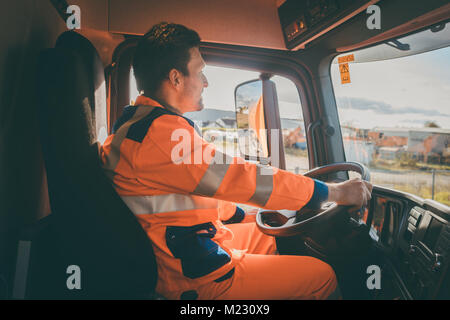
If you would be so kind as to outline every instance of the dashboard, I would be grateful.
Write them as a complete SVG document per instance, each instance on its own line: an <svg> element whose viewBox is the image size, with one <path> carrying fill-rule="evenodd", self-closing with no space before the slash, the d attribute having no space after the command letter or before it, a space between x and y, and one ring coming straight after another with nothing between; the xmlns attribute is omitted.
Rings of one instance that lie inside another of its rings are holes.
<svg viewBox="0 0 450 320"><path fill-rule="evenodd" d="M448 271L450 250L450 208L432 200L425 200L415 196L380 187L374 186L373 195L368 213L359 217L359 223L368 226L370 236L386 261L387 274L395 285L401 297L407 299L450 299L450 276Z"/></svg>

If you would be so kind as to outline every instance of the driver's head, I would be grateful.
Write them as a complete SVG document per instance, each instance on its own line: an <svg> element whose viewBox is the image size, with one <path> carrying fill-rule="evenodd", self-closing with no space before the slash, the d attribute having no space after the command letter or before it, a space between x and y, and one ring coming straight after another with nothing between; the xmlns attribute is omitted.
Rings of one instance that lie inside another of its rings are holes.
<svg viewBox="0 0 450 320"><path fill-rule="evenodd" d="M138 43L133 60L133 67L138 90L143 91L144 95L158 100L162 103L166 103L181 113L203 109L202 91L208 84L202 70L206 66L199 51L200 39L198 33L182 25L163 22L152 27Z"/></svg>

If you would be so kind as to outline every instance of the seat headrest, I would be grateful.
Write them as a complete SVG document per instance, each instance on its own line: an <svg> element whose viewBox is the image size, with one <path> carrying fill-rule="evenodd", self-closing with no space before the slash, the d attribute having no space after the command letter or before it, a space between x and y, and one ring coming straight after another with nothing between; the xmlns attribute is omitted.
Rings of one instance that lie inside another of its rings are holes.
<svg viewBox="0 0 450 320"><path fill-rule="evenodd" d="M95 126L94 137L101 143L103 143L107 136L107 122L106 89L105 77L103 64L96 49L88 39L74 31L66 31L59 36L55 44L55 48L60 48L65 50L69 50L77 54L81 59L81 61L84 66L87 77L87 84L89 91L88 98L92 113L93 125Z"/></svg>
<svg viewBox="0 0 450 320"><path fill-rule="evenodd" d="M79 56L70 50L60 48L58 49L49 49L41 53L39 58L38 75L38 95L41 107L39 114L41 122L45 124L46 129L44 133L49 136L43 137L52 140L51 146L68 153L77 153L78 157L89 153L90 146L96 142L95 125L95 119L93 115L93 108L89 98L91 91L89 85L90 79L83 62Z"/></svg>

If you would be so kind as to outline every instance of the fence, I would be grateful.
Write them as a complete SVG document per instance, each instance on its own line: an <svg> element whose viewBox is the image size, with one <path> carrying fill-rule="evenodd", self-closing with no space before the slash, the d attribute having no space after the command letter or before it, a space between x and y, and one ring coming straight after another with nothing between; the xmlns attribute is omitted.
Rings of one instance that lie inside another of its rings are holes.
<svg viewBox="0 0 450 320"><path fill-rule="evenodd" d="M373 184L413 194L426 199L432 199L450 206L450 170L395 170L386 170L371 168L369 168L371 173L371 181ZM301 173L305 172L304 166L296 166L289 170L297 173ZM354 174L350 174L350 177L356 177L360 175Z"/></svg>
<svg viewBox="0 0 450 320"><path fill-rule="evenodd" d="M430 198L450 205L450 170L437 170L435 169L426 171L418 170L408 170L396 171L375 169L371 169L372 183L391 188L411 193L426 198ZM439 195L439 199L435 197Z"/></svg>

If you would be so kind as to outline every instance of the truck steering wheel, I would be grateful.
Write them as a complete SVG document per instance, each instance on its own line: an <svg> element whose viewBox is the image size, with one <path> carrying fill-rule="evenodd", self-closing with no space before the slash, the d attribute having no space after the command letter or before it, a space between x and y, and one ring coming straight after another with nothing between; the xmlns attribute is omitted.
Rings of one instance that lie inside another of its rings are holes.
<svg viewBox="0 0 450 320"><path fill-rule="evenodd" d="M319 209L314 210L303 208L297 211L293 210L268 210L260 209L256 216L256 222L259 229L264 233L271 236L284 237L302 234L306 234L326 223L330 223L344 214L347 214L348 207L339 205L335 203L327 203ZM370 181L370 173L367 167L360 163L354 162L341 162L327 165L315 168L305 173L304 175L312 178L341 171L354 171L360 173L363 180Z"/></svg>

